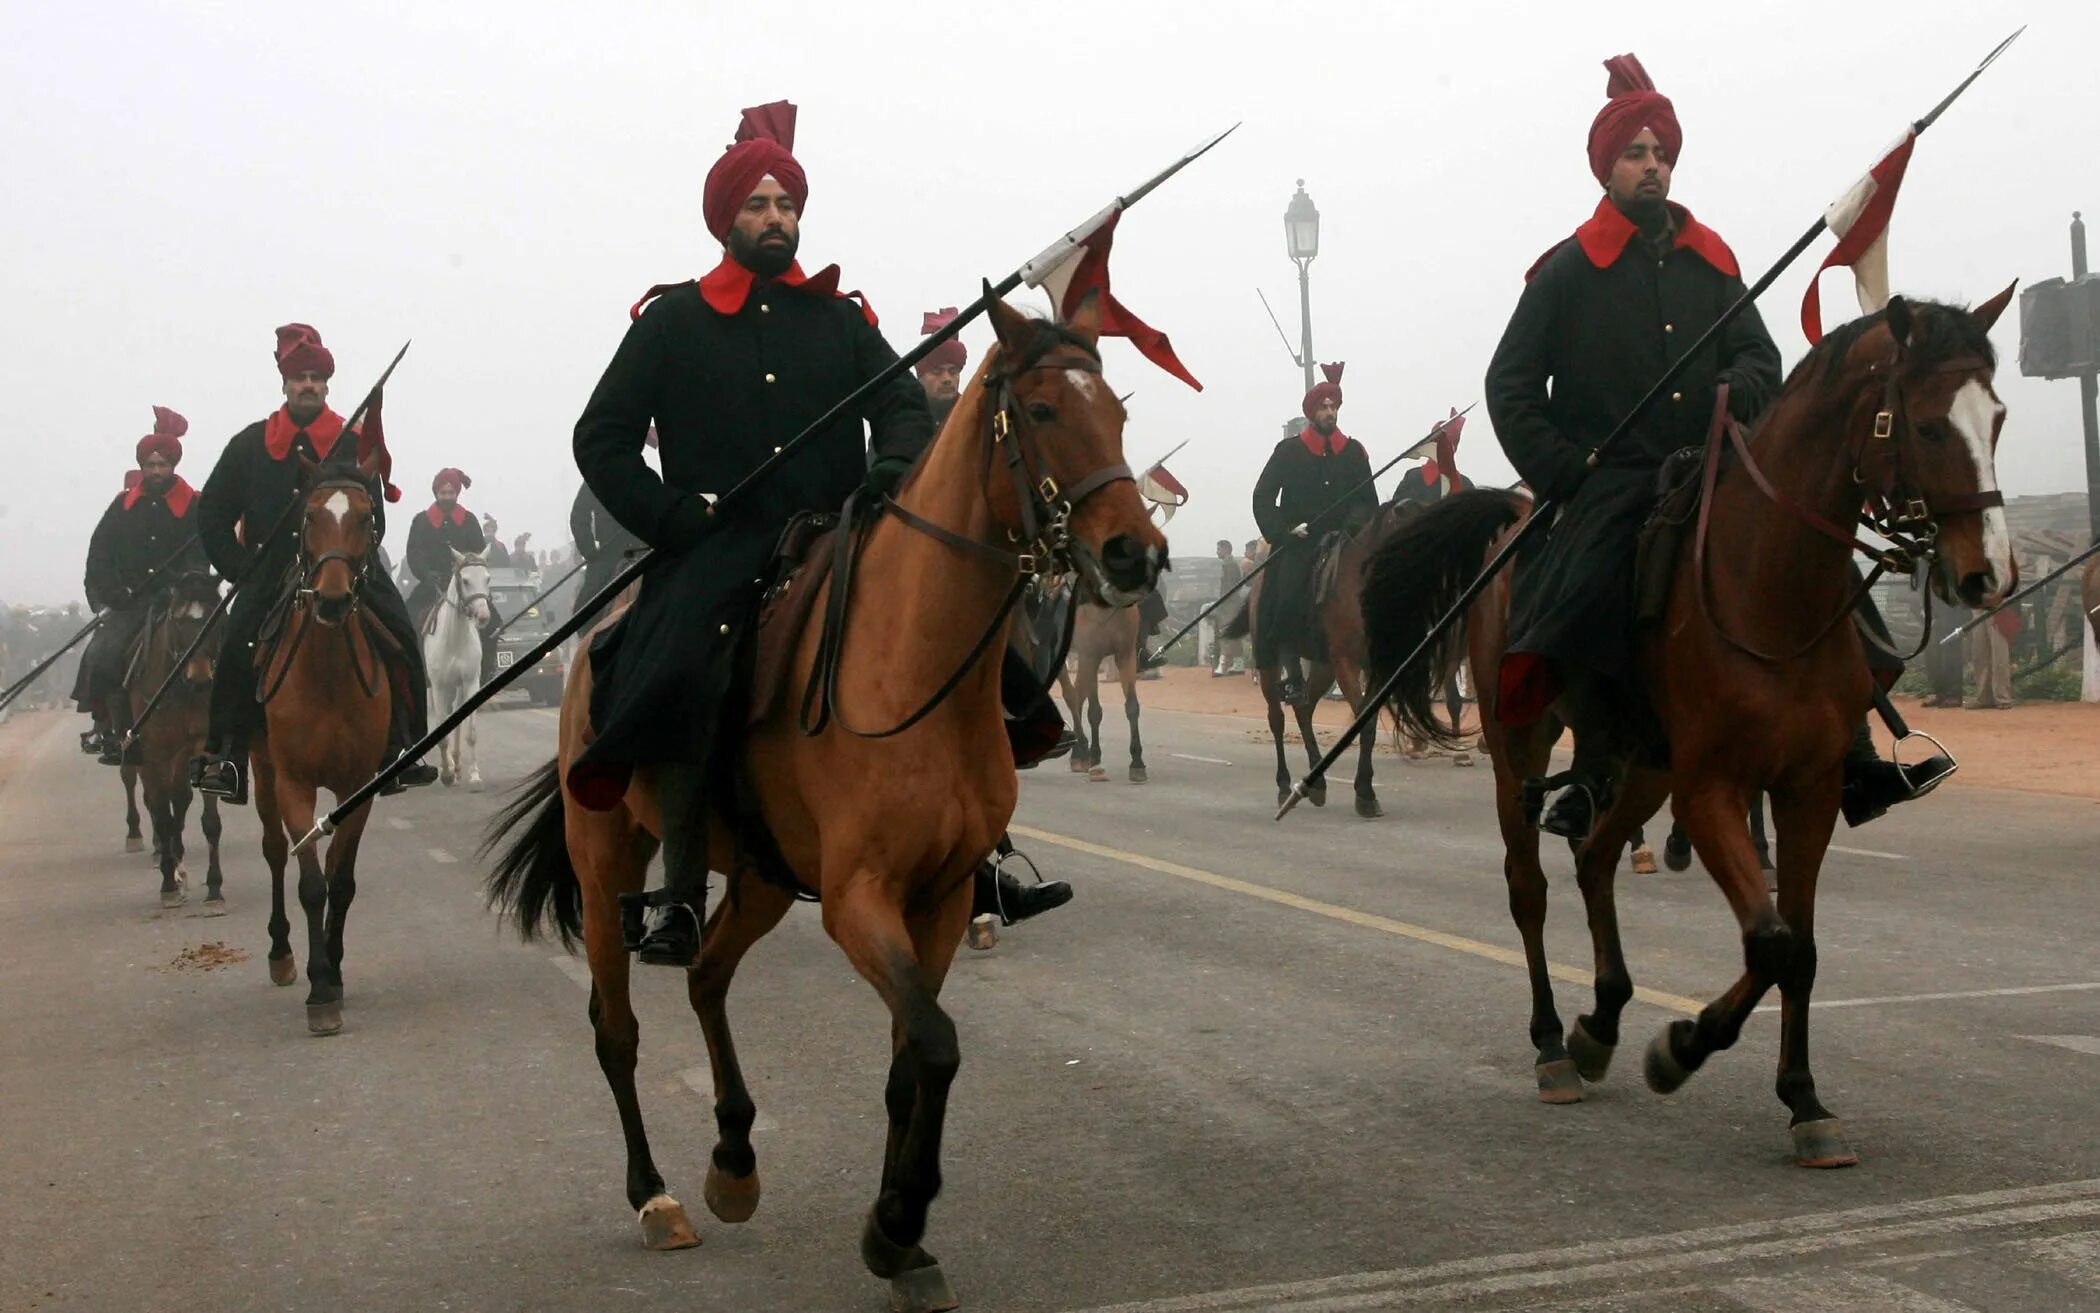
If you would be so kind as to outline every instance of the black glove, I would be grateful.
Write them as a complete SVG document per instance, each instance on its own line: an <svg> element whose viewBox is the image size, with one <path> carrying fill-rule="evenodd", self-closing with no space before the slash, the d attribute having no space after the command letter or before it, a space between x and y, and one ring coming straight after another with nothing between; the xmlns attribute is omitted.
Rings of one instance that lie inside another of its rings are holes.
<svg viewBox="0 0 2100 1313"><path fill-rule="evenodd" d="M897 456L885 456L878 459L870 466L864 481L865 488L876 497L888 497L893 496L911 470L914 463L908 458Z"/></svg>
<svg viewBox="0 0 2100 1313"><path fill-rule="evenodd" d="M698 543L713 526L712 511L707 502L696 496L686 498L673 508L665 518L662 534L665 549L674 552L684 551Z"/></svg>

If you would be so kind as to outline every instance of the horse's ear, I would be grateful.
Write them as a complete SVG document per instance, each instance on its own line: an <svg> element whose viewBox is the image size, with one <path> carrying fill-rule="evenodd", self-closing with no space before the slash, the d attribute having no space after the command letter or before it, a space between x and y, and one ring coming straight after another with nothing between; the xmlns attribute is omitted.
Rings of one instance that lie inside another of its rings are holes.
<svg viewBox="0 0 2100 1313"><path fill-rule="evenodd" d="M466 554L461 552L456 548L452 548L451 553L456 565L466 559Z"/></svg>
<svg viewBox="0 0 2100 1313"><path fill-rule="evenodd" d="M1092 347L1096 344L1100 335L1101 309L1100 288L1093 288L1085 293L1065 327Z"/></svg>
<svg viewBox="0 0 2100 1313"><path fill-rule="evenodd" d="M1897 348L1902 349L1909 345L1913 329L1913 317L1911 307L1901 295L1892 296L1885 309L1885 322Z"/></svg>
<svg viewBox="0 0 2100 1313"><path fill-rule="evenodd" d="M1027 316L1007 304L997 296L988 281L983 285L983 295L988 307L988 312L1003 353L1011 361L1025 356L1033 340L1034 330Z"/></svg>
<svg viewBox="0 0 2100 1313"><path fill-rule="evenodd" d="M1985 331L1989 331L2010 303L2017 285L2017 279L1997 295L1969 312Z"/></svg>

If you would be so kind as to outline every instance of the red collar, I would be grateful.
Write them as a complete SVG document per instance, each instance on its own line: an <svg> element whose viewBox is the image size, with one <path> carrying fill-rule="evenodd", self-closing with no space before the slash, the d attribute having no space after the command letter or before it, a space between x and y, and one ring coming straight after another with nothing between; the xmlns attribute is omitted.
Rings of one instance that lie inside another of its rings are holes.
<svg viewBox="0 0 2100 1313"><path fill-rule="evenodd" d="M273 460L285 460L302 429L292 421L285 408L280 407L267 420L264 438L266 449ZM311 441L317 456L325 460L344 430L344 418L325 406L323 412L303 429Z"/></svg>
<svg viewBox="0 0 2100 1313"><path fill-rule="evenodd" d="M435 502L424 512L432 527L440 527L443 519L446 518L440 503ZM469 517L469 511L455 502L449 516L452 524L456 527L464 524Z"/></svg>
<svg viewBox="0 0 2100 1313"><path fill-rule="evenodd" d="M162 497L174 517L179 519L185 516L195 495L195 489L178 475L174 482ZM128 488L124 496L123 507L128 513L146 496L142 485L135 485Z"/></svg>
<svg viewBox="0 0 2100 1313"><path fill-rule="evenodd" d="M1310 453L1316 456L1331 455L1338 455L1344 450L1351 439L1338 428L1323 441L1321 436L1309 422L1299 433L1299 439Z"/></svg>
<svg viewBox="0 0 2100 1313"><path fill-rule="evenodd" d="M1593 266L1603 269L1617 262L1639 229L1606 197L1602 197L1590 219L1575 230L1574 237ZM1716 232L1698 221L1682 206L1672 203L1668 207L1676 223L1675 248L1691 251L1719 272L1732 277L1740 277L1740 267L1732 251ZM1551 254L1551 249L1527 272L1526 281L1530 280Z"/></svg>
<svg viewBox="0 0 2100 1313"><path fill-rule="evenodd" d="M758 278L755 274L724 254L719 264L696 282L701 296L711 309L724 316L734 316L741 312ZM878 326L878 318L867 298L858 290L843 292L838 291L841 273L837 265L828 266L813 275L806 274L797 261L775 282L816 295L857 301L868 324ZM684 284L661 284L652 287L630 310L631 318L638 318L646 305L657 296Z"/></svg>

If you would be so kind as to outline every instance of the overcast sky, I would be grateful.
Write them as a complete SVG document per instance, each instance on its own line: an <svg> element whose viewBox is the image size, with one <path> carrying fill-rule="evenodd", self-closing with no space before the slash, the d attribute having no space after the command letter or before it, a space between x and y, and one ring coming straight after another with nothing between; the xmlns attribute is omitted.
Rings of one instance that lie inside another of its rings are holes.
<svg viewBox="0 0 2100 1313"><path fill-rule="evenodd" d="M1632 49L1677 106L1686 140L1672 195L1725 235L1749 272L1760 270L2015 24L2030 31L1919 145L1892 228L1892 282L1902 292L1975 302L2006 284L2067 274L2070 211L2099 208L2100 8L2085 0L1736 5L1063 3L1057 5L508 3L496 4L113 3L20 10L0 55L8 200L0 208L5 305L0 325L0 599L77 597L85 541L161 403L190 418L184 474L200 486L225 439L278 404L271 329L293 319L316 324L338 360L335 401L346 412L405 337L416 343L388 392L387 425L408 507L424 504L432 471L458 464L476 479L465 501L549 548L567 540L572 425L645 287L701 274L719 257L699 218L701 183L746 105L787 97L802 106L797 147L812 184L801 253L808 268L838 261L905 350L925 309L956 304L1197 141L1239 120L1239 133L1126 216L1117 234L1114 287L1130 308L1167 332L1206 390L1199 395L1111 343L1108 378L1134 395L1126 444L1134 461L1190 440L1171 466L1194 498L1169 528L1179 555L1254 535L1247 494L1304 388L1254 295L1263 287L1295 336L1295 280L1280 219L1299 176L1322 211L1321 253L1312 267L1316 356L1348 363L1342 424L1382 461L1478 394L1486 363L1533 259L1587 216L1597 194L1583 151L1610 55ZM2002 482L2014 494L2083 486L2076 383L2019 379L2014 315L2001 322ZM1804 350L1797 307L1827 238L1765 297L1765 317L1789 363ZM1513 478L1482 414L1458 452L1461 469L1484 482ZM1832 323L1855 308L1849 274L1824 285ZM975 361L990 338L981 325L965 333Z"/></svg>

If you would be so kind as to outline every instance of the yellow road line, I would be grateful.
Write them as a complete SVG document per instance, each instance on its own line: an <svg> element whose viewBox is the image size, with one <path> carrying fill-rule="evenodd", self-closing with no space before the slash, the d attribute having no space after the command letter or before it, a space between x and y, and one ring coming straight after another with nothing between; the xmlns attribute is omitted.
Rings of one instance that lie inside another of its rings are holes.
<svg viewBox="0 0 2100 1313"><path fill-rule="evenodd" d="M1372 930L1376 930L1525 970L1523 953L1489 943L1310 898L1303 895L1182 864L1025 826L1011 825L1013 835L1120 862ZM1691 998L1636 986L1635 999L1669 1011L1697 1015L1705 1005ZM1547 970L1553 978L1586 987L1595 979L1590 971L1549 961Z"/></svg>

